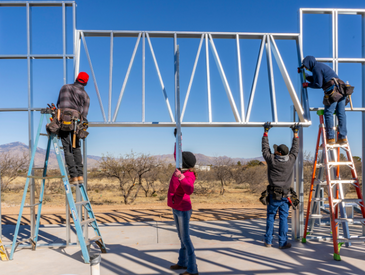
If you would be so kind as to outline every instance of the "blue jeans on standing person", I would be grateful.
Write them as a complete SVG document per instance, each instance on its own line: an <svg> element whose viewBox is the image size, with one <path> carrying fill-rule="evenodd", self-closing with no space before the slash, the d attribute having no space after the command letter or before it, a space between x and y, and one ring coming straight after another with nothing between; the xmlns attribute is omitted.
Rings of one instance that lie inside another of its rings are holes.
<svg viewBox="0 0 365 275"><path fill-rule="evenodd" d="M198 273L195 254L193 245L190 238L189 225L190 218L193 210L185 211L180 211L173 208L173 214L178 234L181 243L181 247L179 251L178 265L185 267L187 267L187 271L190 273Z"/></svg>
<svg viewBox="0 0 365 275"><path fill-rule="evenodd" d="M341 139L345 139L347 135L346 118L345 108L346 102L346 96L343 96L338 102L334 102L330 105L325 105L324 111L325 123L326 129L327 139L334 139L335 137L335 133L333 129L334 126L333 117L334 112L336 111L336 115L338 119L338 130L339 134L338 138Z"/></svg>
<svg viewBox="0 0 365 275"><path fill-rule="evenodd" d="M267 221L266 226L265 243L272 244L274 227L274 223L277 212L279 209L279 246L282 247L287 244L288 221L289 207L289 203L287 198L282 198L281 201L277 200L274 200L272 195L270 193L269 198L269 203L267 206Z"/></svg>

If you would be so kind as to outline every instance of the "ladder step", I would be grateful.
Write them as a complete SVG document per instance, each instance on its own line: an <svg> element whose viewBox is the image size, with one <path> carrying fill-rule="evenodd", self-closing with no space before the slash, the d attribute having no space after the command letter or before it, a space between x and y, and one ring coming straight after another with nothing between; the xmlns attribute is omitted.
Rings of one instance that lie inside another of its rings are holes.
<svg viewBox="0 0 365 275"><path fill-rule="evenodd" d="M345 203L358 203L363 201L360 199L333 199L333 202L336 203L344 202Z"/></svg>
<svg viewBox="0 0 365 275"><path fill-rule="evenodd" d="M97 235L92 238L87 240L88 245L89 244L102 239L102 237Z"/></svg>
<svg viewBox="0 0 365 275"><path fill-rule="evenodd" d="M313 198L312 201L328 201L328 198Z"/></svg>
<svg viewBox="0 0 365 275"><path fill-rule="evenodd" d="M349 146L347 142L346 144L330 144L332 145L328 144L326 145L327 147L327 149L334 148L347 148Z"/></svg>
<svg viewBox="0 0 365 275"><path fill-rule="evenodd" d="M61 175L59 176L45 176L47 177L39 176L27 176L27 178L40 179L54 179L59 178L63 178L65 177Z"/></svg>
<svg viewBox="0 0 365 275"><path fill-rule="evenodd" d="M335 222L352 222L352 223L357 221L361 222L365 222L365 218L351 218L353 219L349 218L339 218L335 219Z"/></svg>
<svg viewBox="0 0 365 275"><path fill-rule="evenodd" d="M317 218L321 218L324 216L321 214L311 214L310 217L310 218L314 219Z"/></svg>
<svg viewBox="0 0 365 275"><path fill-rule="evenodd" d="M48 134L44 133L40 133L40 136L48 136Z"/></svg>
<svg viewBox="0 0 365 275"><path fill-rule="evenodd" d="M81 224L81 226L94 222L95 220L93 217L92 219L88 219L83 221L79 224Z"/></svg>
<svg viewBox="0 0 365 275"><path fill-rule="evenodd" d="M33 170L43 170L45 168L43 167L33 167Z"/></svg>
<svg viewBox="0 0 365 275"><path fill-rule="evenodd" d="M41 204L39 203L31 205L24 205L24 207L33 207Z"/></svg>
<svg viewBox="0 0 365 275"><path fill-rule="evenodd" d="M84 205L90 202L88 201L83 201L75 203L75 206L79 206Z"/></svg>
<svg viewBox="0 0 365 275"><path fill-rule="evenodd" d="M338 162L330 161L328 164L331 166L346 165L352 165L354 164L350 161L346 161Z"/></svg>
<svg viewBox="0 0 365 275"><path fill-rule="evenodd" d="M342 237L337 238L337 242L345 242L360 243L365 242L365 236L350 236L350 238L346 238Z"/></svg>

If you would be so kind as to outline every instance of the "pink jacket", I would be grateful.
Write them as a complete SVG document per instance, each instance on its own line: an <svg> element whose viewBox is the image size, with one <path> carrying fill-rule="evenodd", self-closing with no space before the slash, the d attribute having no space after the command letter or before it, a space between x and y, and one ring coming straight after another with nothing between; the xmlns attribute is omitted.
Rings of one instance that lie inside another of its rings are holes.
<svg viewBox="0 0 365 275"><path fill-rule="evenodd" d="M168 193L167 205L172 208L181 211L188 211L192 209L192 205L191 203L190 196L194 190L194 183L196 179L195 174L188 170L182 173L186 177L179 181L179 178L173 175L170 181ZM176 160L176 144L175 149L174 156Z"/></svg>

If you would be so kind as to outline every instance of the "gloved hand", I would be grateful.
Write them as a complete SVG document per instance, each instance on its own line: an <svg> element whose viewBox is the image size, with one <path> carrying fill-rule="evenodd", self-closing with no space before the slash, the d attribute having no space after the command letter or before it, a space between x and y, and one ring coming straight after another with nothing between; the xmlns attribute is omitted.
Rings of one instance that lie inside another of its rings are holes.
<svg viewBox="0 0 365 275"><path fill-rule="evenodd" d="M185 178L185 177L181 172L180 170L176 168L174 174L174 176L179 178L179 180L181 180Z"/></svg>
<svg viewBox="0 0 365 275"><path fill-rule="evenodd" d="M298 73L301 73L302 71L302 67L298 67L297 69Z"/></svg>
<svg viewBox="0 0 365 275"><path fill-rule="evenodd" d="M272 128L271 123L272 122L267 122L263 125L265 133L268 133L271 128Z"/></svg>
<svg viewBox="0 0 365 275"><path fill-rule="evenodd" d="M308 82L303 82L305 83L302 83L303 88L307 88L308 86Z"/></svg>
<svg viewBox="0 0 365 275"><path fill-rule="evenodd" d="M177 128L175 128L174 131L174 135L176 138L177 132ZM182 132L181 135L182 137Z"/></svg>
<svg viewBox="0 0 365 275"><path fill-rule="evenodd" d="M299 123L297 123L289 127L292 129L292 130L294 134L297 134L299 130L300 126Z"/></svg>

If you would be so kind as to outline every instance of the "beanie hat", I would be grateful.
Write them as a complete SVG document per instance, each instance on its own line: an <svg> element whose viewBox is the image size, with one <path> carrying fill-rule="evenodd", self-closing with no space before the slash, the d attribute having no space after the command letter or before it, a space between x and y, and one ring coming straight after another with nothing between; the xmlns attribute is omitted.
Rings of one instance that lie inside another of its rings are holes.
<svg viewBox="0 0 365 275"><path fill-rule="evenodd" d="M186 151L184 151L183 153L182 151L183 168L187 169L190 168L194 168L194 167L196 163L196 158L194 154L190 152Z"/></svg>
<svg viewBox="0 0 365 275"><path fill-rule="evenodd" d="M89 79L89 75L85 72L80 72L77 77L76 81L82 84L86 85Z"/></svg>

